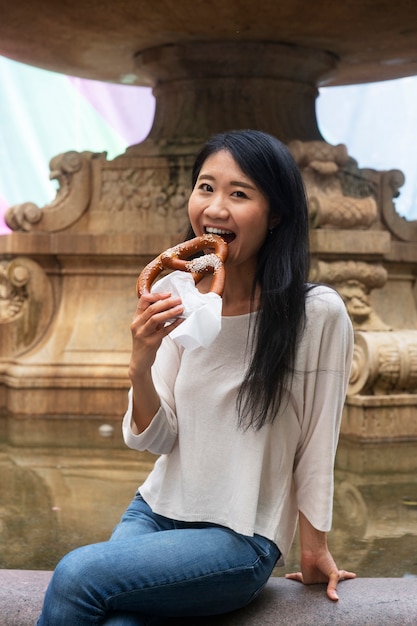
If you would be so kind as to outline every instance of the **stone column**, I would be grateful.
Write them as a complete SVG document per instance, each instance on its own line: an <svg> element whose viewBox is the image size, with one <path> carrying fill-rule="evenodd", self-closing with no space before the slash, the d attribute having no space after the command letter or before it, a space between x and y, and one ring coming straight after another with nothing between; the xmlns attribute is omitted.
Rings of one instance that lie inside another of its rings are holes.
<svg viewBox="0 0 417 626"><path fill-rule="evenodd" d="M156 99L156 110L154 124L148 139L131 150L141 154L182 154L195 151L211 134L237 128L257 128L273 134L285 142L293 139L312 140L321 138L315 115L315 100L318 94L317 85L337 64L337 58L330 53L289 44L243 41L223 42L190 43L158 47L139 53L136 57L137 71L153 85Z"/></svg>

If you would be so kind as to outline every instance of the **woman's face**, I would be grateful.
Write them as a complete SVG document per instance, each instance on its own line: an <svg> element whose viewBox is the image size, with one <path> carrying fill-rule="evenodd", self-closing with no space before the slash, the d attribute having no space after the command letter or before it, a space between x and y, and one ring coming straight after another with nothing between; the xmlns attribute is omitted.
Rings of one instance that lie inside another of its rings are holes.
<svg viewBox="0 0 417 626"><path fill-rule="evenodd" d="M243 173L230 153L226 149L209 156L203 164L194 188L189 199L188 208L190 221L195 234L200 235L207 233L219 234L228 243L228 254L227 265L251 264L255 267L258 252L266 237L269 225L269 206L267 198L247 175Z"/></svg>

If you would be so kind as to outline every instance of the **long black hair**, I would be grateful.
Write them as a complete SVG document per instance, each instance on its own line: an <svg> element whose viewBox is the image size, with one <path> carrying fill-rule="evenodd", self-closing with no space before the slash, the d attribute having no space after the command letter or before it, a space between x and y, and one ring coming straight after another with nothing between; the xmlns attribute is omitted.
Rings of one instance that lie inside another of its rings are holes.
<svg viewBox="0 0 417 626"><path fill-rule="evenodd" d="M208 157L222 150L228 151L241 169L269 199L270 223L278 222L276 226L270 230L258 254L258 260L252 294L253 301L256 286L260 285L260 308L257 318L256 329L253 334L252 356L239 392L237 402L239 426L260 429L265 423L274 419L283 400L285 390L294 373L296 350L305 322L305 302L309 265L308 226L308 211L303 181L297 165L287 147L273 136L257 130L242 130L222 133L214 136L206 143L197 155L192 172L192 187L194 188L202 166ZM187 239L195 236L190 226Z"/></svg>

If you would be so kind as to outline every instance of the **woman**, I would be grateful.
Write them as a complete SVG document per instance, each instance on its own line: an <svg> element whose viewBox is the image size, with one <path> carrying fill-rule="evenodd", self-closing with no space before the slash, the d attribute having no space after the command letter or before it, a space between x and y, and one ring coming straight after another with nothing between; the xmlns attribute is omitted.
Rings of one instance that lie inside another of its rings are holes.
<svg viewBox="0 0 417 626"><path fill-rule="evenodd" d="M80 548L66 556L57 567L49 587L39 625L70 624L74 626L97 624L133 626L164 623L168 617L218 614L234 610L250 602L265 585L275 565L285 562L299 520L302 570L287 577L307 583L327 582L327 597L337 601L337 582L355 575L338 569L327 547L326 532L330 529L333 491L333 465L353 346L351 325L341 298L329 287L308 285L308 215L301 175L287 148L265 132L232 131L213 137L198 154L192 174L192 191L189 201L190 236L217 233L228 243L221 332L209 347L186 351L168 336L182 321L183 304L173 293L142 294L131 327L133 342L129 374L132 385L122 431L128 446L160 455L150 475L140 489L108 542ZM200 292L209 290L210 275L199 283Z"/></svg>

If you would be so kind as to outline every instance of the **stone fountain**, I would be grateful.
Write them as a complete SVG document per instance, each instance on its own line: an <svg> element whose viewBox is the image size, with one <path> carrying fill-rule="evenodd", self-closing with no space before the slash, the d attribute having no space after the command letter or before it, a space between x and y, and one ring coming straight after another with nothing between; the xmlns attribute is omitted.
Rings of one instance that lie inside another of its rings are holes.
<svg viewBox="0 0 417 626"><path fill-rule="evenodd" d="M404 180L401 172L360 169L344 145L331 146L321 138L314 109L318 86L375 81L417 74L416 32L417 5L404 0L373 3L351 0L341 3L327 2L259 1L141 0L60 3L0 0L7 18L0 22L0 53L22 62L78 76L128 84L152 86L156 101L155 123L147 139L109 162L105 153L67 152L50 161L51 176L60 184L55 200L42 208L29 201L8 210L6 219L13 232L0 238L0 393L2 412L0 431L3 439L16 446L120 446L119 424L126 402L131 317L136 306L135 281L142 266L162 250L181 240L185 226L190 169L196 150L211 133L233 128L253 127L271 132L288 144L302 170L308 195L311 220L312 279L332 284L342 294L356 330L355 355L342 429L344 437L367 441L417 439L417 309L416 305L417 225L398 216L394 205Z"/></svg>

